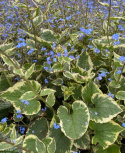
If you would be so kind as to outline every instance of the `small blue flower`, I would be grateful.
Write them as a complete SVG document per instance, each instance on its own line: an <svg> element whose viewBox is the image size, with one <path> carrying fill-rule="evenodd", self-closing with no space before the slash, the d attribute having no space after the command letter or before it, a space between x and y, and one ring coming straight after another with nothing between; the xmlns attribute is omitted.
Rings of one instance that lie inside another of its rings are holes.
<svg viewBox="0 0 125 153"><path fill-rule="evenodd" d="M3 124L7 121L7 117L6 117L2 119L1 120L2 125Z"/></svg>
<svg viewBox="0 0 125 153"><path fill-rule="evenodd" d="M97 80L102 80L102 76L99 74L97 78Z"/></svg>
<svg viewBox="0 0 125 153"><path fill-rule="evenodd" d="M119 35L117 34L113 34L112 37L112 39L117 40L119 39Z"/></svg>
<svg viewBox="0 0 125 153"><path fill-rule="evenodd" d="M20 100L21 102L25 102L25 100Z"/></svg>
<svg viewBox="0 0 125 153"><path fill-rule="evenodd" d="M37 60L33 60L33 62L37 62Z"/></svg>
<svg viewBox="0 0 125 153"><path fill-rule="evenodd" d="M92 45L88 45L89 48L93 48L93 46Z"/></svg>
<svg viewBox="0 0 125 153"><path fill-rule="evenodd" d="M120 74L121 72L121 70L119 70L118 69L117 74Z"/></svg>
<svg viewBox="0 0 125 153"><path fill-rule="evenodd" d="M107 79L111 82L113 80L110 78Z"/></svg>
<svg viewBox="0 0 125 153"><path fill-rule="evenodd" d="M114 98L114 94L108 93L108 97L109 96L113 98Z"/></svg>
<svg viewBox="0 0 125 153"><path fill-rule="evenodd" d="M120 43L120 41L116 41L112 44L117 45L121 44Z"/></svg>
<svg viewBox="0 0 125 153"><path fill-rule="evenodd" d="M109 93L108 92L108 96L111 96L113 94Z"/></svg>
<svg viewBox="0 0 125 153"><path fill-rule="evenodd" d="M46 107L41 109L42 111L46 111L47 108Z"/></svg>
<svg viewBox="0 0 125 153"><path fill-rule="evenodd" d="M86 125L89 123L86 121L85 124Z"/></svg>
<svg viewBox="0 0 125 153"><path fill-rule="evenodd" d="M18 9L18 7L16 6L14 6L14 9Z"/></svg>
<svg viewBox="0 0 125 153"><path fill-rule="evenodd" d="M29 103L26 99L25 101L25 104L28 105L29 105Z"/></svg>
<svg viewBox="0 0 125 153"><path fill-rule="evenodd" d="M123 56L119 57L120 62L121 61L124 61L125 63L125 56Z"/></svg>
<svg viewBox="0 0 125 153"><path fill-rule="evenodd" d="M100 50L97 48L95 48L94 52L96 53L100 53Z"/></svg>
<svg viewBox="0 0 125 153"><path fill-rule="evenodd" d="M45 70L48 70L48 67L44 67Z"/></svg>
<svg viewBox="0 0 125 153"><path fill-rule="evenodd" d="M61 53L57 53L57 57L60 57L61 55Z"/></svg>
<svg viewBox="0 0 125 153"><path fill-rule="evenodd" d="M97 111L96 113L95 111L95 115L98 115Z"/></svg>
<svg viewBox="0 0 125 153"><path fill-rule="evenodd" d="M55 50L56 45L53 41L53 50Z"/></svg>
<svg viewBox="0 0 125 153"><path fill-rule="evenodd" d="M92 113L92 111L89 112Z"/></svg>
<svg viewBox="0 0 125 153"><path fill-rule="evenodd" d="M56 129L60 128L60 125L56 125L56 122L54 122L54 129Z"/></svg>
<svg viewBox="0 0 125 153"><path fill-rule="evenodd" d="M122 126L125 127L125 123L122 123Z"/></svg>
<svg viewBox="0 0 125 153"><path fill-rule="evenodd" d="M47 79L43 80L46 82L44 83L48 83L48 80Z"/></svg>
<svg viewBox="0 0 125 153"><path fill-rule="evenodd" d="M57 62L57 59L55 58L53 58L53 62Z"/></svg>
<svg viewBox="0 0 125 153"><path fill-rule="evenodd" d="M50 66L51 62L51 61L47 61L47 62Z"/></svg>
<svg viewBox="0 0 125 153"><path fill-rule="evenodd" d="M32 48L31 47L31 51L30 49L27 54L29 55L30 54L35 50Z"/></svg>
<svg viewBox="0 0 125 153"><path fill-rule="evenodd" d="M22 117L22 114L18 114L17 116L16 114L16 118L18 118L18 119Z"/></svg>
<svg viewBox="0 0 125 153"><path fill-rule="evenodd" d="M22 111L18 110L17 109L17 113L20 113Z"/></svg>
<svg viewBox="0 0 125 153"><path fill-rule="evenodd" d="M17 140L13 140L13 143L17 142L15 141Z"/></svg>

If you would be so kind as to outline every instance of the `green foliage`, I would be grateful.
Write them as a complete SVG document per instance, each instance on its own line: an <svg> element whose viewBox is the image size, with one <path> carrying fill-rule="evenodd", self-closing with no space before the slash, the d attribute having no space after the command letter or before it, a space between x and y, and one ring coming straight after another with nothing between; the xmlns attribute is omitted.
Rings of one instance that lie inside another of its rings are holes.
<svg viewBox="0 0 125 153"><path fill-rule="evenodd" d="M124 1L110 1L110 3L98 1L76 1L42 0L25 0L24 3L18 0L6 2L2 1L0 3L0 84L0 152L8 152L15 153L20 152L25 153L29 152L34 153L65 153L82 152L105 153L124 153L125 125L125 70L125 38L124 34L125 28L124 24L125 20Z"/></svg>

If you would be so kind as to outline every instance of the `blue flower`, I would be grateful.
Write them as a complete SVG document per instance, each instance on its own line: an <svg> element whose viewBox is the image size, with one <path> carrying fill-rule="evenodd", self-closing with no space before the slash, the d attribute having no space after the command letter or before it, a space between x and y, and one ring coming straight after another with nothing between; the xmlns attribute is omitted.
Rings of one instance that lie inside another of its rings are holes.
<svg viewBox="0 0 125 153"><path fill-rule="evenodd" d="M53 62L57 62L57 59L55 58L53 58Z"/></svg>
<svg viewBox="0 0 125 153"><path fill-rule="evenodd" d="M89 123L86 121L85 124L86 125Z"/></svg>
<svg viewBox="0 0 125 153"><path fill-rule="evenodd" d="M119 30L123 31L125 29L121 26L123 25L118 25Z"/></svg>
<svg viewBox="0 0 125 153"><path fill-rule="evenodd" d="M113 80L110 78L107 79L111 82Z"/></svg>
<svg viewBox="0 0 125 153"><path fill-rule="evenodd" d="M18 7L16 6L14 6L14 9L18 9Z"/></svg>
<svg viewBox="0 0 125 153"><path fill-rule="evenodd" d="M20 100L21 102L25 102L25 100Z"/></svg>
<svg viewBox="0 0 125 153"><path fill-rule="evenodd" d="M119 39L119 35L117 34L113 34L112 37L112 39L117 40Z"/></svg>
<svg viewBox="0 0 125 153"><path fill-rule="evenodd" d="M94 47L92 45L88 45L89 49L90 48Z"/></svg>
<svg viewBox="0 0 125 153"><path fill-rule="evenodd" d="M21 134L24 134L25 130L25 127L20 126L20 128L19 126Z"/></svg>
<svg viewBox="0 0 125 153"><path fill-rule="evenodd" d="M19 48L23 47L27 45L25 42L21 42L23 43L17 43L19 44L15 47Z"/></svg>
<svg viewBox="0 0 125 153"><path fill-rule="evenodd" d="M48 83L48 80L47 79L43 80L46 82L44 83Z"/></svg>
<svg viewBox="0 0 125 153"><path fill-rule="evenodd" d="M97 78L97 80L102 80L102 76L99 74Z"/></svg>
<svg viewBox="0 0 125 153"><path fill-rule="evenodd" d="M60 125L56 125L56 122L54 122L54 129L56 129L60 128Z"/></svg>
<svg viewBox="0 0 125 153"><path fill-rule="evenodd" d="M17 140L13 140L13 143L17 142L15 141Z"/></svg>
<svg viewBox="0 0 125 153"><path fill-rule="evenodd" d="M125 63L125 56L123 56L119 57L120 62L121 61L124 61Z"/></svg>
<svg viewBox="0 0 125 153"><path fill-rule="evenodd" d="M51 62L51 61L47 61L47 62L50 66Z"/></svg>
<svg viewBox="0 0 125 153"><path fill-rule="evenodd" d="M70 55L69 54L69 58L73 59L74 61L75 57L71 55Z"/></svg>
<svg viewBox="0 0 125 153"><path fill-rule="evenodd" d="M112 44L117 45L121 44L120 43L120 41L116 41Z"/></svg>
<svg viewBox="0 0 125 153"><path fill-rule="evenodd" d="M41 109L42 111L46 111L47 108L46 107Z"/></svg>
<svg viewBox="0 0 125 153"><path fill-rule="evenodd" d="M120 74L121 72L121 70L119 70L118 69L117 74Z"/></svg>
<svg viewBox="0 0 125 153"><path fill-rule="evenodd" d="M22 111L18 110L17 111L16 113L20 113Z"/></svg>
<svg viewBox="0 0 125 153"><path fill-rule="evenodd" d="M18 117L18 119L22 117L22 114L18 114L16 117L17 119Z"/></svg>
<svg viewBox="0 0 125 153"><path fill-rule="evenodd" d="M96 53L100 53L100 50L97 48L95 48L94 52Z"/></svg>
<svg viewBox="0 0 125 153"><path fill-rule="evenodd" d="M122 126L125 127L125 123L122 123Z"/></svg>
<svg viewBox="0 0 125 153"><path fill-rule="evenodd" d="M53 50L55 50L56 45L53 41Z"/></svg>
<svg viewBox="0 0 125 153"><path fill-rule="evenodd" d="M44 67L45 70L48 70L48 67Z"/></svg>
<svg viewBox="0 0 125 153"><path fill-rule="evenodd" d="M96 113L95 111L95 115L98 115L97 111Z"/></svg>
<svg viewBox="0 0 125 153"><path fill-rule="evenodd" d="M26 99L25 101L25 104L28 105L29 105L29 103Z"/></svg>
<svg viewBox="0 0 125 153"><path fill-rule="evenodd" d="M66 58L68 55L68 53L66 52L63 54Z"/></svg>
<svg viewBox="0 0 125 153"><path fill-rule="evenodd" d="M7 121L7 117L6 117L2 119L1 120L2 125L3 124Z"/></svg>
<svg viewBox="0 0 125 153"><path fill-rule="evenodd" d="M108 97L109 96L113 98L114 98L114 94L108 93Z"/></svg>
<svg viewBox="0 0 125 153"><path fill-rule="evenodd" d="M33 60L33 62L37 62L37 60Z"/></svg>
<svg viewBox="0 0 125 153"><path fill-rule="evenodd" d="M31 51L30 49L27 54L29 55L30 54L35 50L32 48L31 47Z"/></svg>
<svg viewBox="0 0 125 153"><path fill-rule="evenodd" d="M99 76L106 77L107 76L104 71L99 71L102 73L98 75L101 75Z"/></svg>

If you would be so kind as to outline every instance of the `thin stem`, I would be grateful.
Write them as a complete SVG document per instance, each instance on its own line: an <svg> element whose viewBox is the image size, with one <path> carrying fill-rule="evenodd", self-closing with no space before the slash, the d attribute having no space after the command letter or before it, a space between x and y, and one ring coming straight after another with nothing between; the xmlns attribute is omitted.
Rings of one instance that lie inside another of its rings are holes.
<svg viewBox="0 0 125 153"><path fill-rule="evenodd" d="M111 6L111 0L110 0L109 9L108 19L107 28L107 37L109 45L110 47L109 34L108 30L110 22L110 18Z"/></svg>
<svg viewBox="0 0 125 153"><path fill-rule="evenodd" d="M124 71L125 64L123 64L123 66L121 70L121 72L116 83L116 86L118 84L122 75L123 69Z"/></svg>
<svg viewBox="0 0 125 153"><path fill-rule="evenodd" d="M17 70L18 68L16 64L15 64L9 56L0 49L0 52L2 52L2 54L8 58Z"/></svg>
<svg viewBox="0 0 125 153"><path fill-rule="evenodd" d="M10 86L11 88L13 86L11 82L6 75L6 73L3 69L2 71L6 78L8 83Z"/></svg>
<svg viewBox="0 0 125 153"><path fill-rule="evenodd" d="M37 45L36 34L36 30L34 25L33 20L31 16L30 11L28 5L28 1L26 0L25 1L28 13L29 18L31 21L32 26L33 30L34 38L36 51L36 57L38 60L38 54Z"/></svg>

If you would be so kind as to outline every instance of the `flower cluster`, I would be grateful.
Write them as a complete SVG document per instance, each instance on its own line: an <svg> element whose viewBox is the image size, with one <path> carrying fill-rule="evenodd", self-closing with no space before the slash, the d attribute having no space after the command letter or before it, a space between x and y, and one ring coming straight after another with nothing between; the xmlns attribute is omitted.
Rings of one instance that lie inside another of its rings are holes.
<svg viewBox="0 0 125 153"><path fill-rule="evenodd" d="M125 56L120 56L119 59L121 62L125 63Z"/></svg>
<svg viewBox="0 0 125 153"><path fill-rule="evenodd" d="M24 134L25 130L25 127L20 126L20 128L19 126L21 134Z"/></svg>
<svg viewBox="0 0 125 153"><path fill-rule="evenodd" d="M114 98L114 94L108 93L108 96Z"/></svg>
<svg viewBox="0 0 125 153"><path fill-rule="evenodd" d="M29 105L29 102L26 100L20 100L21 102L27 104L25 105Z"/></svg>
<svg viewBox="0 0 125 153"><path fill-rule="evenodd" d="M2 119L1 120L2 125L3 124L7 121L7 117L6 117Z"/></svg>
<svg viewBox="0 0 125 153"><path fill-rule="evenodd" d="M18 119L22 117L21 111L19 110L18 109L16 113L19 115L16 116Z"/></svg>
<svg viewBox="0 0 125 153"><path fill-rule="evenodd" d="M102 73L98 74L97 80L102 80L102 77L106 77L107 75L108 73L109 75L109 72L99 71Z"/></svg>
<svg viewBox="0 0 125 153"><path fill-rule="evenodd" d="M58 123L57 125L55 121L54 123L54 129L56 129L60 128L60 125Z"/></svg>

